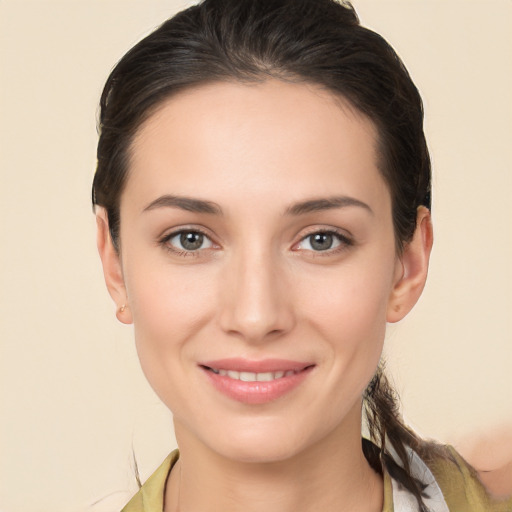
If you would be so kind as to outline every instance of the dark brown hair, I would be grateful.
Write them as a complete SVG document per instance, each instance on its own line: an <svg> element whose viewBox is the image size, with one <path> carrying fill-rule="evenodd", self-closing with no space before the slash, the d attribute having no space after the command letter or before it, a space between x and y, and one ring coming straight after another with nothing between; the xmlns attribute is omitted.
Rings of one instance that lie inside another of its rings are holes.
<svg viewBox="0 0 512 512"><path fill-rule="evenodd" d="M271 78L288 81L315 84L347 100L374 123L378 132L379 169L390 189L395 236L398 252L412 238L416 225L417 208L421 205L430 208L431 175L429 155L423 131L423 111L421 98L401 60L387 42L378 34L361 26L352 5L331 0L206 0L179 13L133 47L120 61L109 76L102 94L99 124L98 163L93 185L93 204L106 207L111 235L115 247L119 249L120 199L129 171L129 154L131 143L140 126L167 98L186 88L219 81L258 82ZM423 511L421 484L411 476L405 445L410 446L426 459L432 453L401 420L393 391L379 368L364 396L366 414L372 439L376 444L363 443L364 454L376 471L382 471L382 464L414 494ZM386 443L390 444L401 459L400 465L394 462L386 448Z"/></svg>

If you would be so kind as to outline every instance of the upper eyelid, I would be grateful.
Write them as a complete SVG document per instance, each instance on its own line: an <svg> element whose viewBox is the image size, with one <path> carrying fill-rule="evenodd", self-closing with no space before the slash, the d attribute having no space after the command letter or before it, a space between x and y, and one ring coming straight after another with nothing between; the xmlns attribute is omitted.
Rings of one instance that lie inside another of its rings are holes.
<svg viewBox="0 0 512 512"><path fill-rule="evenodd" d="M212 236L206 229L199 227L189 227L185 226L185 227L174 228L167 232L167 230L161 235L157 238L161 241L169 240L174 237L182 233L186 233L197 232L211 240L212 242L214 241Z"/></svg>
<svg viewBox="0 0 512 512"><path fill-rule="evenodd" d="M344 230L337 229L330 227L332 228L321 228L313 229L309 232L301 236L299 240L292 245L291 250L293 252L304 252L312 255L316 257L327 257L332 256L342 251L344 251L355 245L355 243L352 235L347 234ZM339 244L338 246L321 251L316 251L312 249L308 249L300 248L299 245L312 236L319 233L330 234L334 236L338 239Z"/></svg>
<svg viewBox="0 0 512 512"><path fill-rule="evenodd" d="M292 245L294 246L311 236L318 233L327 233L338 237L343 240L353 243L353 236L345 230L340 228L312 226L308 228L304 228L308 231L302 233L298 239ZM179 234L189 232L197 232L209 239L214 245L221 245L215 241L215 237L205 228L197 226L184 226L175 228L165 234L158 237L159 242L167 242Z"/></svg>
<svg viewBox="0 0 512 512"><path fill-rule="evenodd" d="M183 227L174 229L166 234L162 235L157 238L157 244L160 246L165 246L166 250L175 253L188 254L198 256L201 252L216 249L219 245L205 230L196 227L192 228ZM192 232L199 233L211 242L211 247L202 248L194 250L181 249L170 243L172 239L183 233L190 233Z"/></svg>
<svg viewBox="0 0 512 512"><path fill-rule="evenodd" d="M313 228L312 226L311 230L305 233L301 234L299 241L301 241L315 234L319 233L323 233L332 234L348 240L353 240L353 235L346 230L338 228L330 227L323 227L317 228L319 227Z"/></svg>
<svg viewBox="0 0 512 512"><path fill-rule="evenodd" d="M158 238L157 241L158 246L164 247L166 251L182 257L189 256L200 257L204 250L205 251L211 250L217 245L210 235L205 232L201 229L195 228L177 228ZM183 233L198 233L208 239L211 245L210 247L201 248L193 250L189 250L184 248L179 248L169 242L178 236Z"/></svg>

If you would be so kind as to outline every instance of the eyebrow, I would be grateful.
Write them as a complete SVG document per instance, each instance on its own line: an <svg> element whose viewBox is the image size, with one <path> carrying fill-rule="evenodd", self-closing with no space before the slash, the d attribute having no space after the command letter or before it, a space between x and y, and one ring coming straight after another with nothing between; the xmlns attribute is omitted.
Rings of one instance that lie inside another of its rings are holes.
<svg viewBox="0 0 512 512"><path fill-rule="evenodd" d="M286 209L285 214L290 215L297 216L309 213L353 206L363 208L373 215L374 213L369 205L355 198L347 196L332 196L334 197L313 199L293 204ZM211 201L197 199L185 196L163 195L153 201L144 208L143 212L150 211L159 208L178 208L183 210L192 212L219 215L223 214L221 207L218 204Z"/></svg>
<svg viewBox="0 0 512 512"><path fill-rule="evenodd" d="M347 196L333 196L333 197L314 199L294 204L287 208L285 214L296 216L321 211L354 206L362 208L366 210L373 215L374 213L369 205L355 198Z"/></svg>
<svg viewBox="0 0 512 512"><path fill-rule="evenodd" d="M204 200L196 199L184 196L164 195L152 201L148 206L144 208L143 212L154 210L154 209L168 207L173 208L177 208L188 211L198 213L204 213L209 214L222 215L222 210L219 205L213 202Z"/></svg>

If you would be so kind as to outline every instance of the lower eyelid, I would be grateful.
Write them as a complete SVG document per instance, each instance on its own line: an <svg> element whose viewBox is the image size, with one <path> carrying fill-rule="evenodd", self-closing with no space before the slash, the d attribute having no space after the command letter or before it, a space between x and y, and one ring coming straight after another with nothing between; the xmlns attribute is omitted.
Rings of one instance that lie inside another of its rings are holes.
<svg viewBox="0 0 512 512"><path fill-rule="evenodd" d="M161 245L168 251L174 254L182 257L199 256L199 253L205 250L219 247L208 234L201 230L196 228L189 229L185 228L174 231L160 238L158 242ZM354 241L347 235L333 230L326 229L324 230L317 230L303 236L298 243L293 246L296 247L310 237L316 234L330 234L339 242L335 247L324 250L305 249L307 251L313 253L315 256L330 255L340 252L354 245ZM174 238L184 233L197 233L202 235L208 242L208 246L194 250L181 249L178 247L169 243ZM294 250L300 250L299 248Z"/></svg>
<svg viewBox="0 0 512 512"><path fill-rule="evenodd" d="M212 239L208 234L201 230L196 228L183 229L179 229L168 234L162 237L158 241L159 245L161 245L169 251L180 256L187 256L185 255L194 256L203 250L210 249L216 245ZM184 233L197 233L203 236L208 242L208 247L200 248L196 250L188 250L184 248L180 248L170 243L170 241Z"/></svg>
<svg viewBox="0 0 512 512"><path fill-rule="evenodd" d="M332 249L328 249L324 251L311 251L318 253L331 253L337 249L341 246L345 246L345 247L353 245L354 241L350 237L346 235L333 230L326 229L324 230L319 230L309 233L302 237L296 246L311 237L317 234L327 234L331 235L339 241L339 245Z"/></svg>

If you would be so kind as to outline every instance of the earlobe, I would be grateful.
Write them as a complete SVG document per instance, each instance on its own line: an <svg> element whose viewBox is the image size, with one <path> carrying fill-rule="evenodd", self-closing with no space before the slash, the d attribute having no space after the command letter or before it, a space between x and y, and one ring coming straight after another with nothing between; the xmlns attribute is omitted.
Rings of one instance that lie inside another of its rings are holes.
<svg viewBox="0 0 512 512"><path fill-rule="evenodd" d="M425 206L419 206L417 213L417 220L415 232L413 238L404 248L403 252L397 265L402 269L394 285L388 304L387 321L391 323L397 322L406 316L419 299L423 290L427 277L430 255L433 243L433 233L430 212Z"/></svg>
<svg viewBox="0 0 512 512"><path fill-rule="evenodd" d="M114 245L110 234L107 213L104 208L98 207L96 212L97 234L97 245L102 264L105 281L109 293L116 305L116 315L119 321L126 324L132 324L132 316L129 307L120 256Z"/></svg>

